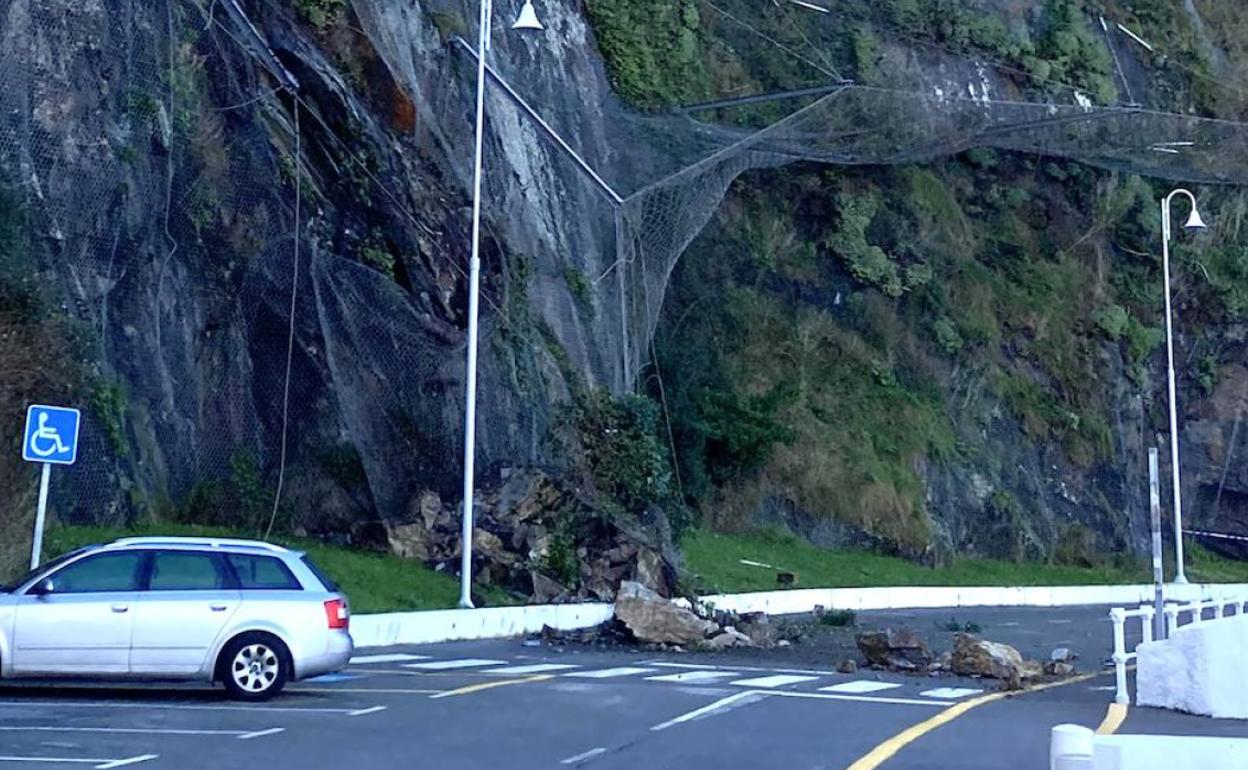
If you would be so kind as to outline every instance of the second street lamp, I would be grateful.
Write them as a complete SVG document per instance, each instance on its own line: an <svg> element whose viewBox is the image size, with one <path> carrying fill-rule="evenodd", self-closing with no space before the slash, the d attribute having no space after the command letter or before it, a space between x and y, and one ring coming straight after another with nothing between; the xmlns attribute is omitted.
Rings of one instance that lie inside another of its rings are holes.
<svg viewBox="0 0 1248 770"><path fill-rule="evenodd" d="M1177 196L1184 195L1191 201L1191 212L1185 226L1192 230L1207 227L1198 210L1195 196L1187 189L1175 189L1162 202L1162 229L1166 335L1168 370L1168 392L1174 526L1176 563L1175 584L1184 584L1188 583L1184 570L1182 515L1180 483L1177 407L1172 324L1169 247L1171 236L1171 202Z"/></svg>

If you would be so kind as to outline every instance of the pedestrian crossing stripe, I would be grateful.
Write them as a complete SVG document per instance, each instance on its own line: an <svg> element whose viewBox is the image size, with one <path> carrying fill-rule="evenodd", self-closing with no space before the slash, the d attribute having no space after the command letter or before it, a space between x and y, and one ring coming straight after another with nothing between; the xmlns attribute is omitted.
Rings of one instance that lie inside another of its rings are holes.
<svg viewBox="0 0 1248 770"><path fill-rule="evenodd" d="M773 688L805 682L814 681L819 677L795 675L775 675L732 681L731 685L754 688Z"/></svg>
<svg viewBox="0 0 1248 770"><path fill-rule="evenodd" d="M655 669L651 668L635 667L617 667L604 669L577 671L564 674L564 676L569 676L596 679L603 679L634 675L653 672Z"/></svg>
<svg viewBox="0 0 1248 770"><path fill-rule="evenodd" d="M901 687L901 684L867 680L857 680L836 685L818 688L823 692L845 693L860 694L892 689Z"/></svg>
<svg viewBox="0 0 1248 770"><path fill-rule="evenodd" d="M563 671L578 668L574 665L566 664L538 663L540 664L532 664L508 666L501 668L491 668L484 672L490 674L499 674L518 675L544 673L558 671Z"/></svg>
<svg viewBox="0 0 1248 770"><path fill-rule="evenodd" d="M468 658L466 659L455 659L406 664L402 667L420 670L449 670L467 668L504 665L509 661L503 660Z"/></svg>
<svg viewBox="0 0 1248 770"><path fill-rule="evenodd" d="M957 699L983 692L982 689L945 687L920 692L921 696L942 699Z"/></svg>
<svg viewBox="0 0 1248 770"><path fill-rule="evenodd" d="M710 682L721 679L740 676L740 672L712 670L696 670L645 678L649 681L683 683L693 683Z"/></svg>
<svg viewBox="0 0 1248 770"><path fill-rule="evenodd" d="M421 660L427 660L430 656L411 654L394 653L390 654L382 654L353 656L350 661L350 665L363 665L393 663L402 663Z"/></svg>

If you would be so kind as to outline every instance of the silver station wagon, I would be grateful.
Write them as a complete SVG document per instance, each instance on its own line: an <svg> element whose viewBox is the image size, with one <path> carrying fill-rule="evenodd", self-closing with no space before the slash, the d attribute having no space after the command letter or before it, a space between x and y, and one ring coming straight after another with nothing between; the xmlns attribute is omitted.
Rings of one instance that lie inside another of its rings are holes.
<svg viewBox="0 0 1248 770"><path fill-rule="evenodd" d="M78 549L40 567L0 590L0 679L57 677L221 682L233 697L261 701L279 693L287 682L337 671L348 665L353 649L346 596L301 553L258 541L175 537L142 537Z"/></svg>

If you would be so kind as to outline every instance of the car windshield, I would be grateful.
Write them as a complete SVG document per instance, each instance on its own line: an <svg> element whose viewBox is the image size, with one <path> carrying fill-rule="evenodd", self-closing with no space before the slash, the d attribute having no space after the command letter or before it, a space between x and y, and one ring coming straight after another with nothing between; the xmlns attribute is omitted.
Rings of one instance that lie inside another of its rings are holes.
<svg viewBox="0 0 1248 770"><path fill-rule="evenodd" d="M52 571L69 560L88 550L89 546L74 550L62 555L31 570L6 585L0 586L0 592L11 593L38 576Z"/></svg>

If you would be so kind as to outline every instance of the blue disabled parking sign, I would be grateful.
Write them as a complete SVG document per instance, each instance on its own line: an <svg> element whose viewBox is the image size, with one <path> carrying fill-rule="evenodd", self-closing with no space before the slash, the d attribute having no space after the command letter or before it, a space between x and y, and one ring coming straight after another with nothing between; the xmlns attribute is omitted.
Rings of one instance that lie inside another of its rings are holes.
<svg viewBox="0 0 1248 770"><path fill-rule="evenodd" d="M33 405L28 408L22 455L25 461L66 465L72 465L76 459L80 420L80 413L78 409L41 405Z"/></svg>

